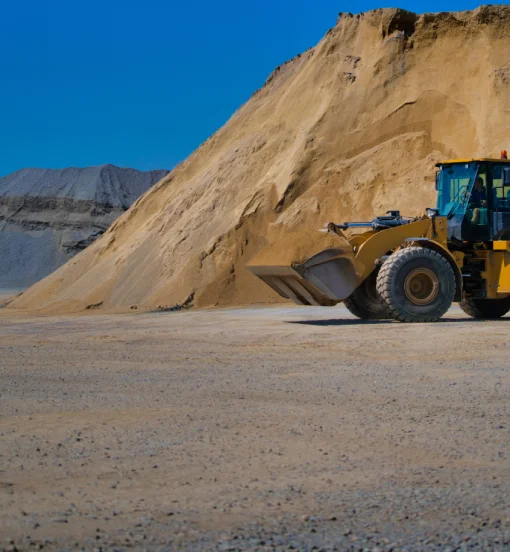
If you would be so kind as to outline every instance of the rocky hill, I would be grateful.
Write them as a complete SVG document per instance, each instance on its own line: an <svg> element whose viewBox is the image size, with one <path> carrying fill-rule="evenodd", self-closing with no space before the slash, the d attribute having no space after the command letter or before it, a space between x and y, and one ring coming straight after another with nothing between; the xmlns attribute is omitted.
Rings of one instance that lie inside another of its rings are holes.
<svg viewBox="0 0 510 552"><path fill-rule="evenodd" d="M341 13L336 24L315 47L275 70L264 85L217 133L121 216L100 239L62 268L11 303L11 307L61 310L85 308L87 304L102 304L103 308L123 308L135 304L142 309L170 305L192 299L195 305L225 305L278 300L274 294L244 269L246 263L263 248L277 243L286 256L300 256L310 244L316 245L325 237L316 230L326 222L369 218L390 208L400 208L405 216L420 213L434 202L434 163L445 158L480 155L495 156L502 148L510 149L510 59L510 6L484 6L473 11L419 15L397 9L380 9L357 15Z"/></svg>
<svg viewBox="0 0 510 552"><path fill-rule="evenodd" d="M127 210L137 198L169 172L165 171L140 172L136 170L120 168L110 165L82 169L72 168L59 170L37 169L23 169L0 179L0 279L0 289L23 289L51 273L98 238L120 214Z"/></svg>

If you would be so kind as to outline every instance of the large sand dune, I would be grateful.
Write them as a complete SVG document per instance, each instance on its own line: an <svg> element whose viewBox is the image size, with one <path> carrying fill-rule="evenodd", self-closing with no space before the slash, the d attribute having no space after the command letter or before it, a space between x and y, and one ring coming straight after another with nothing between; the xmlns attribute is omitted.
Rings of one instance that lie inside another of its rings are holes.
<svg viewBox="0 0 510 552"><path fill-rule="evenodd" d="M102 308L123 308L135 304L142 308L173 305L193 296L195 306L275 301L279 299L245 270L246 263L264 247L279 242L287 256L301 256L309 245L318 246L326 237L316 231L325 221L369 218L390 208L400 208L405 215L419 214L434 202L434 163L445 158L481 155L493 156L510 144L510 61L510 6L488 6L469 12L418 15L394 9L375 10L361 15L343 14L318 45L275 70L264 85L216 134L122 215L100 239L52 275L36 285L12 303L12 307L36 309L82 309L88 304L102 303Z"/></svg>

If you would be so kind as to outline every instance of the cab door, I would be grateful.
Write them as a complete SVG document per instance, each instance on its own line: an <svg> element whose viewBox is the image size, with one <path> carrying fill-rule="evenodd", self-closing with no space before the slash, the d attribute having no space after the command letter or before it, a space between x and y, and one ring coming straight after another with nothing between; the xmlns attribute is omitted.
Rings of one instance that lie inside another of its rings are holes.
<svg viewBox="0 0 510 552"><path fill-rule="evenodd" d="M491 236L493 241L498 240L510 240L510 164L506 163L495 163L489 165L488 175L491 192L489 196L491 207Z"/></svg>
<svg viewBox="0 0 510 552"><path fill-rule="evenodd" d="M469 199L464 218L462 222L462 239L471 242L485 242L491 240L491 181L491 175L488 170L486 163L480 163L476 175L476 179L481 178L483 183L483 187L487 198L484 204L474 202L471 195ZM473 185L470 190L473 192Z"/></svg>

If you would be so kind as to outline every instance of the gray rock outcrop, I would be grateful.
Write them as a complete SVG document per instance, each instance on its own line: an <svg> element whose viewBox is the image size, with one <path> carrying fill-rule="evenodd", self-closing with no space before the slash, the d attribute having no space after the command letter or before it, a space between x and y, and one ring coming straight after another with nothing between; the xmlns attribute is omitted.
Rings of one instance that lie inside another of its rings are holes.
<svg viewBox="0 0 510 552"><path fill-rule="evenodd" d="M108 165L87 168L49 169L22 169L0 179L0 290L21 290L51 273L99 237L119 215L129 208L135 200L169 172L164 170L145 172Z"/></svg>

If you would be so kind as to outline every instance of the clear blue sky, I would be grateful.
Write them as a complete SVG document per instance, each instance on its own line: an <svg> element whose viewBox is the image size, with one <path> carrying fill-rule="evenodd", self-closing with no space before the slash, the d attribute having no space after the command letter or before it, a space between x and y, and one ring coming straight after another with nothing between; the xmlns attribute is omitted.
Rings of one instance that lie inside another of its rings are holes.
<svg viewBox="0 0 510 552"><path fill-rule="evenodd" d="M335 21L339 11L358 12L389 5L371 1L349 2L328 0L260 0L253 2L227 0L207 1L147 0L134 2L130 0L18 0L1 2L0 10L0 176L23 167L48 167L85 166L109 163L142 169L171 168L184 159L261 86L274 67L317 43ZM398 6L421 13L475 8L477 2L447 0L443 2L401 2Z"/></svg>

